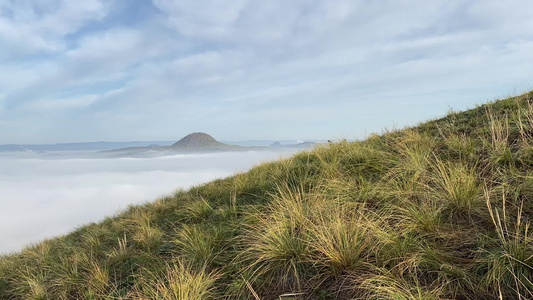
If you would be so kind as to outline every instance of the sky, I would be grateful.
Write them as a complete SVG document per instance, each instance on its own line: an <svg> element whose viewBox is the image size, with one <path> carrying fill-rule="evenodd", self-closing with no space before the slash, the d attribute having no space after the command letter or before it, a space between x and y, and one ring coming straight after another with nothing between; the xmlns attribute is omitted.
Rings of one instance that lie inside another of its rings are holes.
<svg viewBox="0 0 533 300"><path fill-rule="evenodd" d="M369 133L408 125L444 115L448 110L470 108L477 104L533 89L533 5L532 1L456 0L415 1L397 0L372 1L368 0L267 0L152 0L0 0L0 144L49 143L94 141L177 140L190 132L205 131L220 140L361 138Z"/></svg>

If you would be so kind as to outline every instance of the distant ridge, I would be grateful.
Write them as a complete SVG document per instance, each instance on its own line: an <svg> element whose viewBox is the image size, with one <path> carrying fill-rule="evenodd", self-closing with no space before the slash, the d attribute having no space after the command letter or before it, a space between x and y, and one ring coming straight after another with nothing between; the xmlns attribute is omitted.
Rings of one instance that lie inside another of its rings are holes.
<svg viewBox="0 0 533 300"><path fill-rule="evenodd" d="M101 151L101 153L106 153L110 154L114 157L120 156L151 157L165 155L173 155L177 153L202 153L226 151L245 151L266 150L275 148L300 149L310 149L316 146L318 143L311 142L307 142L289 145L285 145L278 142L270 145L270 147L264 146L243 146L223 143L218 141L210 135L202 132L194 132L186 136L169 146L159 146L155 144L151 144L143 147L129 147L110 150Z"/></svg>
<svg viewBox="0 0 533 300"><path fill-rule="evenodd" d="M216 147L227 146L227 145L218 141L208 134L200 132L196 132L188 135L178 141L171 146L173 148L212 148Z"/></svg>

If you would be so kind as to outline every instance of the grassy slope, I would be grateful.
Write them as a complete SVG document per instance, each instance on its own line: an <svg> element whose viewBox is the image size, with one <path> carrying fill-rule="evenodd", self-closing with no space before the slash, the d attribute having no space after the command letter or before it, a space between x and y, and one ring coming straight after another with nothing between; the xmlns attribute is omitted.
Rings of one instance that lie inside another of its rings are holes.
<svg viewBox="0 0 533 300"><path fill-rule="evenodd" d="M142 206L131 207L128 211L99 223L83 227L65 237L49 240L11 256L0 258L0 299L220 299L277 299L284 294L283 299L503 299L533 299L533 238L528 217L533 215L533 92L521 96L499 101L412 128L371 137L363 142L334 144L281 161L263 164L246 173L209 183Z"/></svg>

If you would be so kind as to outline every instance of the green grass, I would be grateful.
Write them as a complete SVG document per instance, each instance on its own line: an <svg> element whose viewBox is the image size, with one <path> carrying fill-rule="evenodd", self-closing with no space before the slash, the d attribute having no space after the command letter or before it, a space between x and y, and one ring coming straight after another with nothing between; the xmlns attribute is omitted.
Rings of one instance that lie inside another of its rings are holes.
<svg viewBox="0 0 533 300"><path fill-rule="evenodd" d="M486 104L464 112L453 112L443 118L427 122L415 127L373 135L364 141L335 143L279 161L262 164L247 172L182 191L141 206L135 206L100 223L87 225L65 236L40 243L15 254L0 257L0 299L529 299L533 299L533 234L531 226L533 209L533 91L523 95Z"/></svg>

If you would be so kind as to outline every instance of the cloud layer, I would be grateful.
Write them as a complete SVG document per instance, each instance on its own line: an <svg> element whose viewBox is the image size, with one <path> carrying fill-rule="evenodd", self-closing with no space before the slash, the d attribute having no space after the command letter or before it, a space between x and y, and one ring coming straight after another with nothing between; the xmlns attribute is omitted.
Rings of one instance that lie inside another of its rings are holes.
<svg viewBox="0 0 533 300"><path fill-rule="evenodd" d="M252 151L247 152L188 155L178 155L147 159L126 158L114 159L45 159L38 155L27 155L23 153L8 153L0 154L0 189L1 193L0 228L0 254L20 250L24 245L69 232L75 228L90 222L95 222L112 215L132 204L137 204L152 201L161 196L165 196L180 188L188 188L195 185L231 175L235 172L247 170L256 164L294 152L294 150L285 150L284 152Z"/></svg>
<svg viewBox="0 0 533 300"><path fill-rule="evenodd" d="M95 140L133 140L174 139L193 131L206 131L221 139L277 139L358 137L386 126L401 126L443 114L450 106L461 109L479 102L531 89L533 53L533 6L523 1L430 1L320 1L316 0L284 1L156 0L152 1L102 0L77 1L59 0L10 1L0 2L0 143L69 142Z"/></svg>

